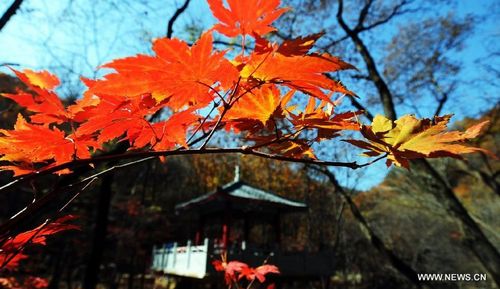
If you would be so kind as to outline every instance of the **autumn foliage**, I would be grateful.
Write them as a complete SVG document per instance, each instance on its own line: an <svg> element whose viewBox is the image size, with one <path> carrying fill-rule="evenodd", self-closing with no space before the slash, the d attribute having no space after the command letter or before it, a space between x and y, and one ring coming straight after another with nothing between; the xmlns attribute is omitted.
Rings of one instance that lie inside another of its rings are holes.
<svg viewBox="0 0 500 289"><path fill-rule="evenodd" d="M112 143L127 142L129 154L164 156L181 151L192 154L219 152L243 153L284 160L344 166L354 169L365 165L317 159L312 145L339 137L346 131L360 131L360 139L347 139L346 141L365 150L364 155L370 157L387 157L387 163L409 168L409 160L419 158L454 157L481 150L462 144L467 140L476 137L486 122L476 125L463 132L447 132L448 116L420 120L408 114L395 121L377 115L371 125L361 123L361 111L338 111L343 96L358 97L328 74L355 68L339 58L313 49L315 42L321 37L321 33L276 43L264 38L277 29L270 25L289 9L279 7L280 0L263 1L229 0L226 7L222 0L208 0L211 10L219 22L191 45L183 40L163 38L155 40L152 45L153 56L142 54L115 60L103 65L110 72L98 79L81 78L87 88L82 97L71 106L64 106L56 92L60 80L48 71L12 70L28 89L14 94L2 94L25 108L26 113L18 116L15 126L11 129L0 130L0 168L21 177L48 172L67 174L84 159L87 165L99 162L102 152L112 152ZM2 247L2 254L6 254L22 240L42 244L46 235L71 227L55 227L47 225L33 238L28 237L31 231L10 237ZM238 147L210 149L210 141L217 132L233 132L240 135ZM217 50L214 46L214 33L242 39L241 49ZM239 271L242 276L261 280L266 273L274 271L266 268ZM12 259L9 266L24 256L18 254L18 259Z"/></svg>
<svg viewBox="0 0 500 289"><path fill-rule="evenodd" d="M75 218L69 215L49 223L48 221L36 228L19 234L5 242L0 248L0 257L1 267L9 270L13 270L17 267L20 260L27 258L28 257L20 252L27 243L42 245L46 245L46 237L64 230L78 229L78 227L67 223L67 222Z"/></svg>
<svg viewBox="0 0 500 289"><path fill-rule="evenodd" d="M238 261L227 261L227 260L224 254L220 260L214 260L212 263L216 271L225 273L224 274L225 283L232 289L234 284L236 288L243 288L238 284L242 279L250 282L247 288L250 288L252 283L257 281L263 284L266 280L266 274L280 274L279 270L276 266L269 264L264 264L255 268L250 267L248 264Z"/></svg>

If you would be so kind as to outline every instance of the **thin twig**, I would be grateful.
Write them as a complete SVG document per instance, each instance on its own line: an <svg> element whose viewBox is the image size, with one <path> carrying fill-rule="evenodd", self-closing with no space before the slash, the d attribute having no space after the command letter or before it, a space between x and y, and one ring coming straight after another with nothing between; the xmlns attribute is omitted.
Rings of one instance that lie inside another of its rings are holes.
<svg viewBox="0 0 500 289"><path fill-rule="evenodd" d="M186 0L182 6L177 9L176 10L172 17L169 19L167 27L167 35L166 33L167 38L171 38L173 34L173 26L178 17L186 10L190 2L190 0Z"/></svg>

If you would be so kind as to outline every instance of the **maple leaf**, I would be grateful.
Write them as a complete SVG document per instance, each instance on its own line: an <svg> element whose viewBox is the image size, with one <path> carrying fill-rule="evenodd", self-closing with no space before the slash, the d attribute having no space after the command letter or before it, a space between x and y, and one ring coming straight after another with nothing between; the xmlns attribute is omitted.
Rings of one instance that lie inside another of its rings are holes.
<svg viewBox="0 0 500 289"><path fill-rule="evenodd" d="M280 4L280 0L256 0L252 1L244 0L227 0L228 8L224 7L223 0L207 0L213 15L221 22L214 25L213 29L229 37L235 37L239 35L245 36L254 34L263 35L276 30L276 29L270 25L284 13L290 9L286 8L277 8Z"/></svg>
<svg viewBox="0 0 500 289"><path fill-rule="evenodd" d="M14 256L13 257L5 251L0 251L0 264L4 264L4 268L7 270L14 270L18 268L20 261L21 261L28 258L28 255L23 254L19 253ZM0 277L0 285L2 280ZM10 258L11 258L8 262L6 261Z"/></svg>
<svg viewBox="0 0 500 289"><path fill-rule="evenodd" d="M41 71L37 72L29 69L27 69L22 72L17 71L12 69L21 80L26 84L30 86L36 86L42 89L47 90L52 90L60 84L59 80L56 76L52 74L47 71Z"/></svg>
<svg viewBox="0 0 500 289"><path fill-rule="evenodd" d="M237 274L241 272L245 269L248 268L248 265L242 262L238 261L233 261L227 262L225 256L224 257L223 255L222 260L214 260L212 263L216 271L223 272L224 272L225 280L226 284L229 285L233 282L237 282L238 278Z"/></svg>
<svg viewBox="0 0 500 289"><path fill-rule="evenodd" d="M238 99L227 112L224 119L225 123L228 124L228 128L234 128L237 132L241 130L250 130L252 133L259 129L273 126L269 123L272 119L283 118L285 107L293 95L295 91L291 90L282 97L278 88L274 85L264 85L247 93Z"/></svg>
<svg viewBox="0 0 500 289"><path fill-rule="evenodd" d="M41 124L60 123L67 121L70 117L59 97L52 91L59 83L59 81L57 77L45 71L36 72L31 70L18 71L13 69L11 69L22 82L29 88L29 92L23 91L19 91L15 94L2 94L3 96L11 99L35 114L30 117L32 122Z"/></svg>
<svg viewBox="0 0 500 289"><path fill-rule="evenodd" d="M24 288L29 289L41 289L46 288L50 285L49 284L48 280L44 278L30 276L24 280Z"/></svg>
<svg viewBox="0 0 500 289"><path fill-rule="evenodd" d="M83 98L77 100L75 104L70 106L66 109L57 94L52 90L59 85L59 79L55 76L46 71L36 72L28 69L21 71L11 69L22 82L28 87L29 91L18 90L16 94L1 94L5 97L12 99L21 106L34 113L29 116L32 123L43 124L50 124L54 123L59 124L70 121L82 122L86 119L81 113L95 106L99 103L99 99L94 96L86 94Z"/></svg>
<svg viewBox="0 0 500 289"><path fill-rule="evenodd" d="M43 224L31 230L21 233L17 235L13 238L9 240L2 245L2 250L7 251L12 251L22 246L28 242L32 244L46 245L46 237L57 233L62 231L79 229L77 225L67 224L67 222L75 219L77 217L70 215L60 217L60 218L52 222L47 224Z"/></svg>
<svg viewBox="0 0 500 289"><path fill-rule="evenodd" d="M261 283L265 282L265 275L269 274L270 273L278 274L280 273L279 268L273 265L265 264L255 268L246 267L242 268L240 278L245 277L247 280L252 281L257 278L257 280Z"/></svg>
<svg viewBox="0 0 500 289"><path fill-rule="evenodd" d="M158 103L168 99L168 106L176 111L187 105L207 105L214 97L214 89L229 89L238 78L238 73L236 69L228 60L224 58L225 52L213 52L213 39L210 32L206 32L201 37L191 48L186 42L176 39L160 38L153 43L153 49L157 56L139 55L122 59L115 60L103 66L114 69L116 73L105 75L104 79L96 81L89 89L92 94L118 95L125 97L136 97L146 94L151 94ZM214 85L218 87L209 88Z"/></svg>
<svg viewBox="0 0 500 289"><path fill-rule="evenodd" d="M302 139L293 139L285 140L272 143L267 146L270 151L274 153L278 153L281 155L298 159L308 158L309 159L317 159L311 146L310 141Z"/></svg>
<svg viewBox="0 0 500 289"><path fill-rule="evenodd" d="M28 256L23 254L19 251L23 249L28 243L40 245L46 245L46 237L62 231L79 229L77 225L67 224L68 221L75 219L75 217L71 215L67 215L59 218L51 223L41 225L34 229L20 233L8 240L0 247L0 264L2 264L10 258L13 258L6 264L6 269L12 270L16 268L21 260L28 258Z"/></svg>
<svg viewBox="0 0 500 289"><path fill-rule="evenodd" d="M19 113L14 130L0 130L0 160L9 162L14 165L1 166L0 169L10 169L14 171L15 175L23 174L34 170L33 163L42 163L47 165L49 161L54 161L49 165L56 165L72 161L76 158L90 158L89 147L95 147L97 143L88 136L79 136L72 134L67 136L64 132L55 127L51 128L44 125L29 124ZM19 170L15 169L19 166Z"/></svg>
<svg viewBox="0 0 500 289"><path fill-rule="evenodd" d="M336 101L335 105L325 101L321 101L317 107L315 98L311 97L304 111L296 114L289 112L290 117L290 121L298 132L300 130L317 129L317 136L315 141L320 141L324 139L330 139L339 135L339 132L345 130L360 130L360 125L357 119L357 115L361 114L361 111L353 112L346 112L338 114L334 113L335 106L341 101Z"/></svg>
<svg viewBox="0 0 500 289"><path fill-rule="evenodd" d="M97 143L101 146L106 142L122 136L126 135L130 142L133 143L134 139L129 132L145 129L150 129L151 125L144 117L155 113L161 108L152 97L149 93L138 97L129 99L116 96L101 96L99 105L83 114L88 118L85 122L80 125L76 132L77 135L91 135L98 132Z"/></svg>
<svg viewBox="0 0 500 289"><path fill-rule="evenodd" d="M193 106L183 111L174 113L167 120L153 124L148 121L146 117L155 113L162 108L162 104L157 102L150 94L145 94L138 98L125 98L114 96L101 96L102 103L85 113L89 119L79 127L76 134L83 135L88 135L97 134L97 143L101 146L106 142L121 137L129 141L131 145L131 149L140 149L148 145L156 150L163 150L172 148L177 145L186 146L186 134L189 128L199 117L194 113L199 107Z"/></svg>
<svg viewBox="0 0 500 289"><path fill-rule="evenodd" d="M175 113L166 120L164 121L153 124L147 129L141 128L143 129L131 128L129 131L129 139L132 139L133 147L140 148L150 143L152 150L158 151L171 149L178 145L185 147L187 147L186 139L186 135L190 127L198 120L199 116L193 112L197 109L194 107L181 112Z"/></svg>
<svg viewBox="0 0 500 289"><path fill-rule="evenodd" d="M322 31L321 33L312 34L304 37L299 37L294 39L286 40L277 48L276 52L282 55L287 56L299 56L306 55L314 45L318 39L324 35ZM267 44L263 43L262 46ZM262 39L259 40L262 42ZM255 49L258 50L258 47Z"/></svg>
<svg viewBox="0 0 500 289"><path fill-rule="evenodd" d="M242 67L239 75L246 80L256 79L261 82L274 83L287 86L326 101L331 102L330 97L332 93L336 92L355 96L351 91L347 90L341 83L327 77L325 73L354 68L355 67L337 58L326 53L321 54L315 53L306 54L312 46L319 35L315 35L310 37L307 41L300 39L295 42L285 42L285 46L278 46L271 44L262 38L258 39L256 49L250 56L243 59L239 59ZM330 91L326 94L323 90Z"/></svg>
<svg viewBox="0 0 500 289"><path fill-rule="evenodd" d="M461 154L471 153L480 151L491 155L489 151L479 148L463 145L462 143L478 136L481 130L489 121L485 121L468 128L465 132L453 131L447 131L447 125L451 116L437 117L433 119L423 119L419 120L412 115L405 115L394 122L378 114L374 119L371 126L363 126L361 132L368 141L354 140L345 140L348 142L359 147L368 150L363 154L366 156L377 156L383 154L387 154L387 165L389 166L393 163L397 166L409 168L409 159L447 157L461 158Z"/></svg>
<svg viewBox="0 0 500 289"><path fill-rule="evenodd" d="M76 101L76 103L67 107L67 111L71 116L72 120L79 123L86 121L89 117L88 112L93 109L100 104L101 98L91 94L87 93L81 98Z"/></svg>

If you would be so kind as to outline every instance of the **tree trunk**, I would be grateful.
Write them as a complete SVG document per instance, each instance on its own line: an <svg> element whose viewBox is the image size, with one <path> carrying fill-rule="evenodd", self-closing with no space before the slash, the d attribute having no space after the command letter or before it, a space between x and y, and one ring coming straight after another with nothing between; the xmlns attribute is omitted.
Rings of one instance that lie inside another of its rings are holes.
<svg viewBox="0 0 500 289"><path fill-rule="evenodd" d="M458 199L444 177L437 172L427 160L423 159L415 162L431 175L442 187L442 189L432 190L433 194L450 214L461 222L464 228L465 236L469 241L468 245L491 275L497 286L500 286L500 254L496 248L484 234L481 229ZM343 1L340 0L336 17L339 23L342 28L353 42L365 62L370 78L377 88L384 110L385 114L389 119L393 120L397 119L395 108L393 101L393 96L388 86L378 71L377 67L368 49L359 36L359 32L350 28L345 22L342 15L343 11Z"/></svg>
<svg viewBox="0 0 500 289"><path fill-rule="evenodd" d="M472 250L477 257L493 278L498 287L500 284L500 254L494 245L489 240L478 225L473 219L467 210L456 196L453 190L449 185L444 177L440 175L428 161L424 159L414 162L425 170L438 182L440 187L434 190L432 190L433 194L450 214L460 220L463 225L463 229L465 233L465 245Z"/></svg>
<svg viewBox="0 0 500 289"><path fill-rule="evenodd" d="M111 192L114 174L110 174L105 176L102 180L99 192L98 208L97 213L91 250L84 277L83 284L83 289L95 289L98 282L99 269L102 259L103 252L105 244L107 231L109 210L111 201L112 192Z"/></svg>
<svg viewBox="0 0 500 289"><path fill-rule="evenodd" d="M371 243L393 267L409 280L412 283L418 288L422 288L423 284L417 277L417 272L409 265L397 256L393 251L386 247L383 241L370 226L367 220L363 216L350 196L340 185L333 173L327 170L318 170L326 175L334 187L336 192L340 193L348 205L353 216L361 227L361 230L365 236ZM428 286L432 288L432 283Z"/></svg>
<svg viewBox="0 0 500 289"><path fill-rule="evenodd" d="M66 244L64 244L61 250L58 251L55 258L54 266L53 268L49 285L47 288L50 289L58 289L61 281L62 274L64 269L63 264L63 260L66 259Z"/></svg>

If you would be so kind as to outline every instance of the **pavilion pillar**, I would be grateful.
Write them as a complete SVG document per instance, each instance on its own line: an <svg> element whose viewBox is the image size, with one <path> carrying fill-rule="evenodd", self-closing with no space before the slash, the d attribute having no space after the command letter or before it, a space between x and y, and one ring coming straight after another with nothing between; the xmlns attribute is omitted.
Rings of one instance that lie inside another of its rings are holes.
<svg viewBox="0 0 500 289"><path fill-rule="evenodd" d="M201 216L200 216L198 220L198 224L196 233L195 238L195 245L200 245L202 240L203 240L204 236L205 218Z"/></svg>
<svg viewBox="0 0 500 289"><path fill-rule="evenodd" d="M222 243L225 250L227 250L229 245L229 241L231 225L231 212L229 208L226 208L225 211L224 215L224 219L222 221Z"/></svg>
<svg viewBox="0 0 500 289"><path fill-rule="evenodd" d="M222 240L223 248L226 249L228 248L228 235L229 227L226 221L224 221L224 224L222 226Z"/></svg>
<svg viewBox="0 0 500 289"><path fill-rule="evenodd" d="M279 212L275 215L274 220L274 227L276 234L276 242L278 246L281 246L281 215Z"/></svg>
<svg viewBox="0 0 500 289"><path fill-rule="evenodd" d="M244 235L243 237L245 242L249 242L250 226L248 218L248 214L245 214L244 217Z"/></svg>

